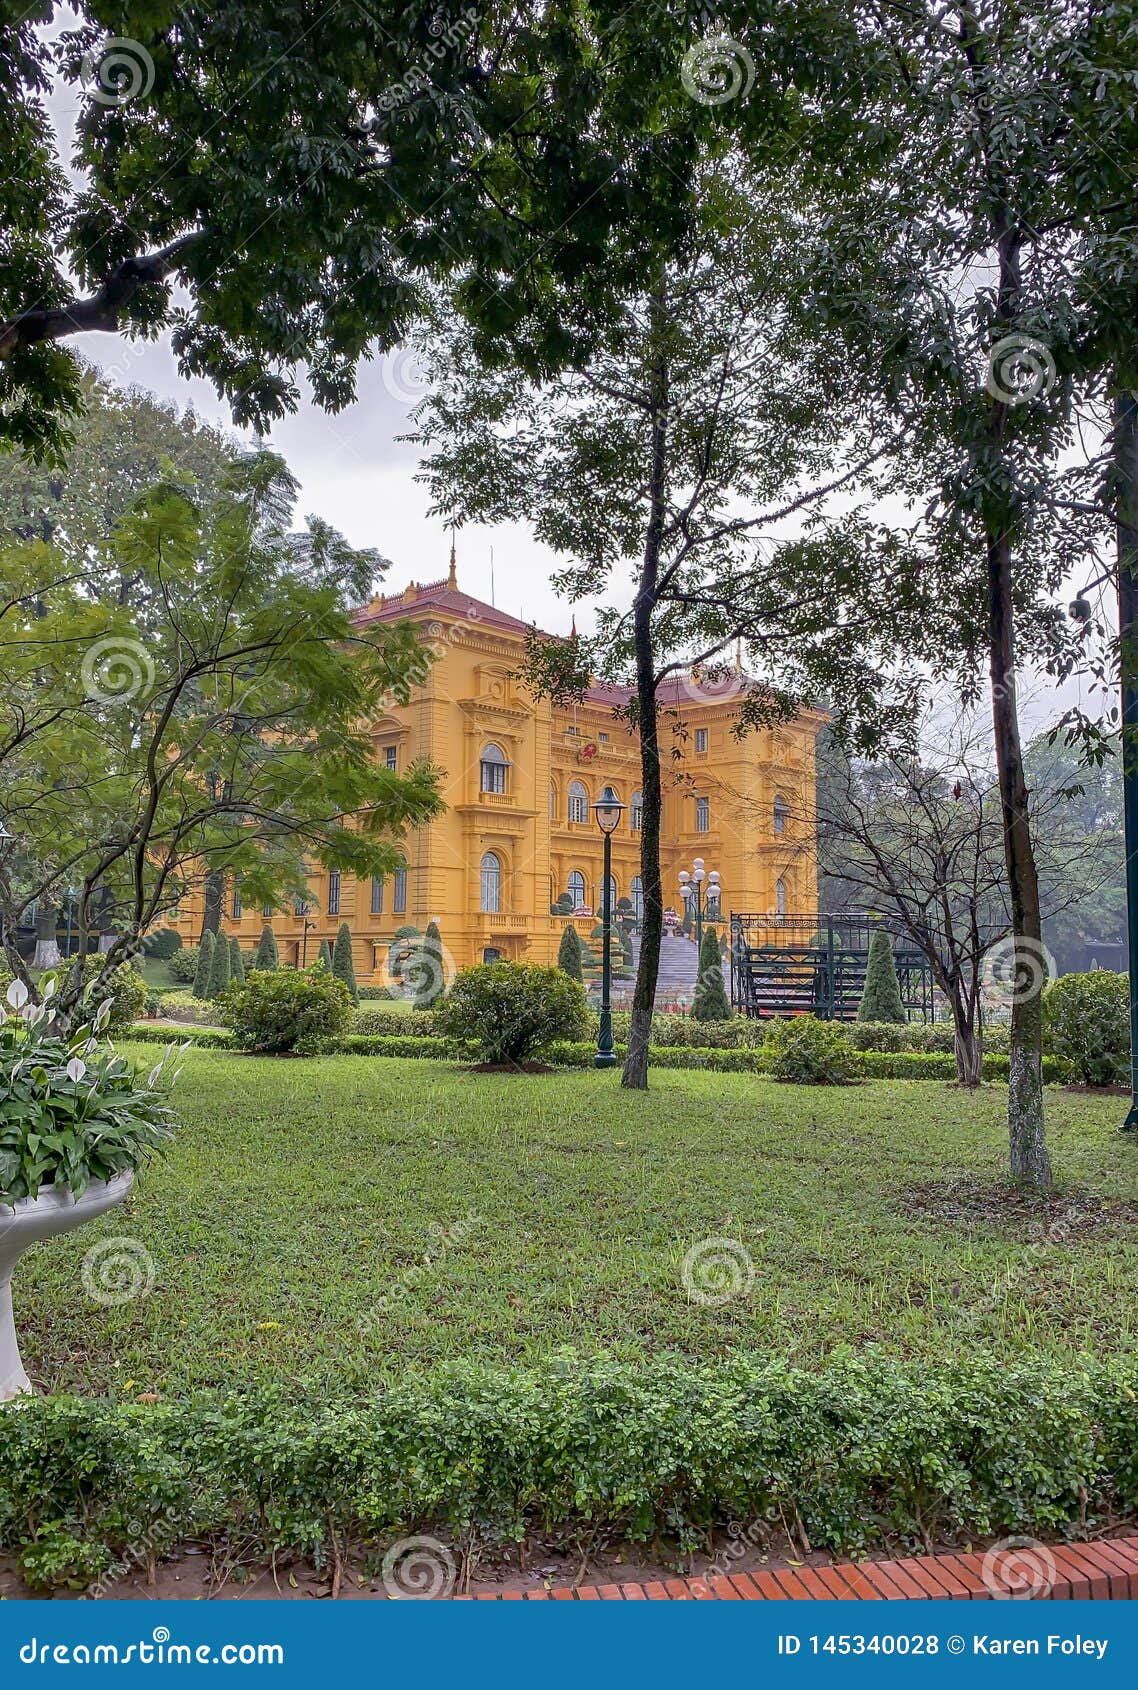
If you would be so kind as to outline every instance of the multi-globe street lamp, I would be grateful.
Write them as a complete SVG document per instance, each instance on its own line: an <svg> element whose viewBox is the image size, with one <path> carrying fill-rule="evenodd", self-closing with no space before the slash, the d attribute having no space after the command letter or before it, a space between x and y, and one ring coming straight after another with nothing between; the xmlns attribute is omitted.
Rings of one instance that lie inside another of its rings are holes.
<svg viewBox="0 0 1138 1690"><path fill-rule="evenodd" d="M705 872L704 859L698 857L693 860L692 872L681 870L679 874L680 891L685 903L693 911L697 951L701 944L704 903L703 884L707 881L706 904L708 917L718 916L721 891L719 871Z"/></svg>
<svg viewBox="0 0 1138 1690"><path fill-rule="evenodd" d="M612 1067L618 1062L613 1047L611 1004L611 928L612 914L611 839L625 807L611 786L605 787L593 808L596 819L604 838L602 912L603 937L602 948L602 995L598 1046L593 1065L598 1068Z"/></svg>

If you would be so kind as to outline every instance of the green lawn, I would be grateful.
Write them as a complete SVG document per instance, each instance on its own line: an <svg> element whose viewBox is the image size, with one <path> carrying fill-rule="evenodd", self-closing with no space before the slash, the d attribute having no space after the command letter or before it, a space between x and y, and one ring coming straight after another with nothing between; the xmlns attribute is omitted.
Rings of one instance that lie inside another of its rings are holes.
<svg viewBox="0 0 1138 1690"><path fill-rule="evenodd" d="M204 1051L188 1055L177 1091L185 1125L175 1148L118 1215L32 1251L15 1275L17 1315L29 1372L46 1387L168 1394L260 1376L373 1388L379 1377L465 1355L512 1361L604 1351L629 1361L666 1349L706 1358L741 1348L810 1362L841 1344L944 1358L967 1347L1112 1350L1133 1347L1138 1287L1138 1150L1115 1132L1121 1100L1048 1092L1049 1128L1057 1175L1079 1198L1073 1214L1062 1196L1045 1215L1003 1212L997 1195L1004 1155L1003 1089L970 1098L942 1084L877 1083L836 1091L790 1087L743 1075L659 1072L649 1094L622 1093L614 1073L572 1072L533 1077L473 1074L433 1062L340 1058L277 1062ZM140 1240L157 1264L154 1291L117 1309L98 1306L80 1288L83 1253L106 1235ZM684 1253L709 1236L738 1240L755 1265L752 1291L716 1307L691 1301L682 1280ZM437 1228L460 1225L462 1233L443 1250ZM1039 1243L1048 1218L1058 1235Z"/></svg>

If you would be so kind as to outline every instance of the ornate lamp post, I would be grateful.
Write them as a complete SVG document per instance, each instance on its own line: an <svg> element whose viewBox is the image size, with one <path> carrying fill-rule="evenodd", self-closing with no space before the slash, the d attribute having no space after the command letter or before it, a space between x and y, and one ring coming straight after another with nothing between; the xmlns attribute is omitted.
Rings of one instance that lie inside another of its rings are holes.
<svg viewBox="0 0 1138 1690"><path fill-rule="evenodd" d="M598 1047L594 1060L594 1067L605 1068L616 1065L617 1059L613 1049L611 1006L611 940L612 900L611 871L611 836L618 825L625 806L618 798L611 786L606 786L593 808L599 826L604 837L602 914L603 934L602 973L602 996Z"/></svg>
<svg viewBox="0 0 1138 1690"><path fill-rule="evenodd" d="M706 903L709 919L714 911L718 915L721 889L719 871L706 872L703 858L696 857L693 861L692 873L681 869L679 876L681 895L694 914L695 940L698 952L702 939L702 922L704 909L703 882L707 881Z"/></svg>

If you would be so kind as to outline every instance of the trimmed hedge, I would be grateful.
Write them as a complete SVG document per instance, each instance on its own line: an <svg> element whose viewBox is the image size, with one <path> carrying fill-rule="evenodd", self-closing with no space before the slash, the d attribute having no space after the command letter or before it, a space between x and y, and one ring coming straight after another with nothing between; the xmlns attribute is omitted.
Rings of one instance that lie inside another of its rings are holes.
<svg viewBox="0 0 1138 1690"><path fill-rule="evenodd" d="M404 1057L442 1060L471 1059L474 1047L406 1028L400 1035L380 1036L348 1034L322 1042L321 1053L382 1057ZM854 1076L865 1079L955 1080L955 1065L952 1057L936 1053L905 1052L889 1053L856 1051L853 1060ZM769 1054L760 1048L733 1050L650 1046L649 1065L662 1069L702 1069L719 1072L745 1072L763 1074L769 1071ZM596 1047L593 1041L560 1041L545 1049L542 1059L552 1065L570 1067L591 1066ZM1063 1083L1068 1077L1068 1066L1058 1058L1043 1058L1043 1077L1046 1084ZM989 1080L1007 1080L1010 1058L995 1055L984 1058L984 1077ZM627 1047L618 1043L615 1053L623 1059Z"/></svg>
<svg viewBox="0 0 1138 1690"><path fill-rule="evenodd" d="M633 1369L610 1362L505 1370L467 1363L401 1382L370 1398L348 1400L282 1387L147 1406L67 1397L28 1398L0 1409L0 1543L36 1587L85 1586L109 1570L134 1542L240 1542L250 1553L298 1552L323 1560L334 1540L366 1546L425 1529L510 1543L531 1530L600 1530L647 1542L658 1534L688 1550L729 1519L800 1518L813 1545L845 1553L1010 1534L1084 1537L1138 1513L1138 1362L958 1355L936 1369L875 1355L836 1355L826 1367L807 1371L738 1355L703 1365L647 1359Z"/></svg>
<svg viewBox="0 0 1138 1690"><path fill-rule="evenodd" d="M156 1026L151 1023L141 1023L133 1026L122 1033L121 1037L130 1041L166 1045L172 1043L178 1044L189 1042L196 1048L234 1048L234 1039L229 1031L217 1028L187 1024L176 1027Z"/></svg>

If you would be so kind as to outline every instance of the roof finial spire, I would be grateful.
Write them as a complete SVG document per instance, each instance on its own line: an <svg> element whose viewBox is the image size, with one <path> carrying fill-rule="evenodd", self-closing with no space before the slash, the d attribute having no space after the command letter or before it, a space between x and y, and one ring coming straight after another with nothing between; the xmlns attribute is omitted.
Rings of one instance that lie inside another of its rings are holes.
<svg viewBox="0 0 1138 1690"><path fill-rule="evenodd" d="M574 611L572 618L570 639L575 640L579 637L578 636L575 619L575 613Z"/></svg>
<svg viewBox="0 0 1138 1690"><path fill-rule="evenodd" d="M450 554L448 581L448 588L457 589L456 557L455 524L451 522L451 530L452 540Z"/></svg>

